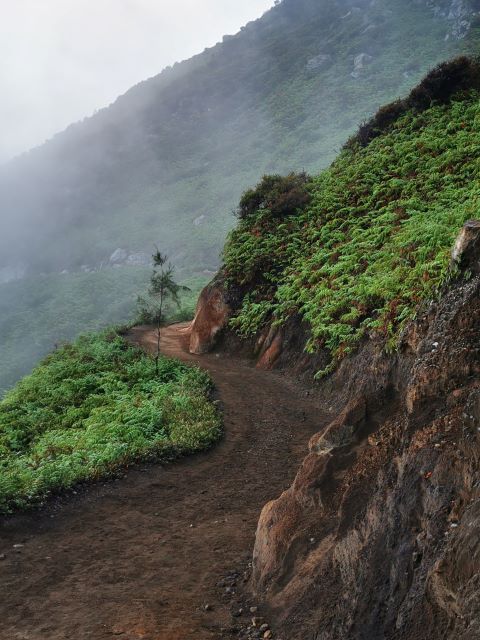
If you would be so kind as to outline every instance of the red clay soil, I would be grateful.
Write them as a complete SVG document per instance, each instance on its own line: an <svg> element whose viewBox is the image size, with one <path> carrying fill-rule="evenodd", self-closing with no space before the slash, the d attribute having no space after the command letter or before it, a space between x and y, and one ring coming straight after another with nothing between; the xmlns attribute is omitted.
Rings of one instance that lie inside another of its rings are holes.
<svg viewBox="0 0 480 640"><path fill-rule="evenodd" d="M202 640L232 637L237 620L231 616L231 604L218 584L230 570L242 570L251 556L258 517L263 505L289 486L306 451L308 440L327 419L302 387L278 374L256 370L249 363L210 355L198 357L187 354L184 326L178 325L164 331L163 352L207 368L215 382L224 415L225 437L213 450L169 465L140 465L118 481L100 483L53 501L42 510L14 516L0 521L0 640L100 640L115 637L124 640ZM134 328L128 338L150 350L156 338L148 328Z"/></svg>

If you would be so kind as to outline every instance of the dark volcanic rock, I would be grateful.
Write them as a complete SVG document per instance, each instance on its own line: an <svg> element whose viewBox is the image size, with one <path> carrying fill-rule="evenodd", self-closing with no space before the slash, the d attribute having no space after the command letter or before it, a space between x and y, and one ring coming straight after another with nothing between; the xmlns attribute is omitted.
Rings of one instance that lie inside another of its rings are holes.
<svg viewBox="0 0 480 640"><path fill-rule="evenodd" d="M293 640L312 636L324 640L418 640L436 638L469 640L480 637L480 478L479 474L480 450L480 275L467 282L461 278L445 292L439 302L428 306L404 334L400 354L389 359L388 366L377 379L372 364L377 356L369 345L353 359L347 360L321 391L329 396L338 384L348 386L348 366L354 379L359 373L352 366L363 357L364 391L336 419L310 442L310 450L292 486L281 497L265 506L259 522L254 557L254 586L277 617L279 628ZM476 244L476 225L467 225L464 233L461 254L470 266L480 254L472 249Z"/></svg>

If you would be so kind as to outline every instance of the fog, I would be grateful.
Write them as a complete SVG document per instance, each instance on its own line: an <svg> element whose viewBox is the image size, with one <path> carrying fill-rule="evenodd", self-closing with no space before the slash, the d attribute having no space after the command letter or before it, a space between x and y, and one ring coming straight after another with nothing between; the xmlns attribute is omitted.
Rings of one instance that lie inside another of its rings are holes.
<svg viewBox="0 0 480 640"><path fill-rule="evenodd" d="M234 214L242 191L254 185L264 173L315 172L326 166L360 121L387 100L406 93L417 76L445 57L445 46L458 51L464 44L444 38L451 21L446 16L444 27L428 11L414 35L397 2L372 3L367 0L209 0L176 0L20 0L4 3L0 28L0 117L3 128L0 138L0 159L22 154L14 160L0 165L0 393L26 374L44 354L80 333L135 320L135 301L148 282L152 252L157 245L175 266L177 278L193 292L180 317L192 317L198 291L218 269L226 236L236 222ZM428 56L407 65L402 54L406 32L420 50L431 25L436 27ZM274 5L278 6L233 37L222 38L233 33ZM53 136L49 143L27 153L21 153ZM189 58L211 46L203 55ZM356 42L348 44L348 33Z"/></svg>
<svg viewBox="0 0 480 640"><path fill-rule="evenodd" d="M235 33L243 24L259 16L273 4L273 0L178 0L172 2L161 0L28 0L17 0L8 3L4 0L0 25L0 119L2 130L0 141L0 163L42 142L71 123L91 114L96 110L107 105L133 85L158 73L166 66L190 56L219 41L224 34Z"/></svg>

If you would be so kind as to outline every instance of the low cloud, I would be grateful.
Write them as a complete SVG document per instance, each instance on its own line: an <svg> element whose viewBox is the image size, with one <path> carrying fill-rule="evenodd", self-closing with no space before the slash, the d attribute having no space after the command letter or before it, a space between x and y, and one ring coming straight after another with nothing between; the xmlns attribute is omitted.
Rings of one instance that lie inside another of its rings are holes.
<svg viewBox="0 0 480 640"><path fill-rule="evenodd" d="M72 122L92 114L94 110L107 105L131 86L160 72L162 68L179 60L187 58L220 40L223 34L236 32L244 23L259 16L273 4L273 0L177 0L173 2L157 0L17 0L2 7L2 21L0 27L0 120L2 127L0 142L0 162L37 145Z"/></svg>

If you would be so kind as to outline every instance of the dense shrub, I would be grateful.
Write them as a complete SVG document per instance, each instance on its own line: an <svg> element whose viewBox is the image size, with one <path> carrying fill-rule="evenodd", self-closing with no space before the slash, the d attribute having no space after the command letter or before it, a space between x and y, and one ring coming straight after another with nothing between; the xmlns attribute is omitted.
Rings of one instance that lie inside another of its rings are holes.
<svg viewBox="0 0 480 640"><path fill-rule="evenodd" d="M154 459L196 451L212 444L220 435L219 415L209 399L210 382L206 373L173 360L162 358L157 376L153 359L138 349L128 345L115 331L101 334L81 337L73 344L62 347L49 356L27 377L22 380L0 403L0 512L37 503L53 491L71 486L79 481L100 478L138 459Z"/></svg>
<svg viewBox="0 0 480 640"><path fill-rule="evenodd" d="M265 175L256 187L248 190L242 195L238 210L238 218L244 219L260 210L268 210L271 216L278 218L294 214L299 210L305 208L310 201L310 195L308 189L310 178L305 172L297 173L293 172L286 176L276 175Z"/></svg>

